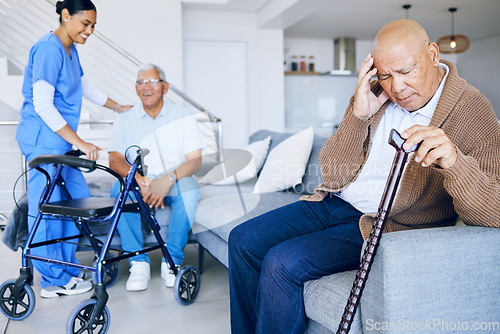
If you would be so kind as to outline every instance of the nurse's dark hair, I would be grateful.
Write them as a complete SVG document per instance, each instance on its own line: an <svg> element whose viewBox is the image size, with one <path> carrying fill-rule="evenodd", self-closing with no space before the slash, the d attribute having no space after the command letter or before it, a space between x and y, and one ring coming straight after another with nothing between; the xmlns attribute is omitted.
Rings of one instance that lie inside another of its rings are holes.
<svg viewBox="0 0 500 334"><path fill-rule="evenodd" d="M62 13L63 9L67 9L69 13L71 16L82 11L92 10L96 11L96 7L95 6L92 2L91 0L65 0L63 1L58 1L56 4L56 13L59 14L59 22L62 23Z"/></svg>

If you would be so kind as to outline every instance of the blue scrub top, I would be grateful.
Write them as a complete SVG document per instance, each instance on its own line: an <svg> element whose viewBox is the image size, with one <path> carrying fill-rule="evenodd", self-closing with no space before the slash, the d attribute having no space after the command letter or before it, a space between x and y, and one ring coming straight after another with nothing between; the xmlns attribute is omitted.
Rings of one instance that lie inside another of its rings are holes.
<svg viewBox="0 0 500 334"><path fill-rule="evenodd" d="M71 145L50 129L34 110L33 101L33 84L40 79L45 81L55 87L54 100L54 105L71 128L76 132L80 117L82 101L82 88L81 79L83 73L76 48L73 43L70 48L71 57L69 57L60 39L52 33L48 33L38 40L30 51L28 63L25 70L22 92L24 97L24 102L20 111L21 119L17 128L16 139L19 143L51 148L71 149Z"/></svg>

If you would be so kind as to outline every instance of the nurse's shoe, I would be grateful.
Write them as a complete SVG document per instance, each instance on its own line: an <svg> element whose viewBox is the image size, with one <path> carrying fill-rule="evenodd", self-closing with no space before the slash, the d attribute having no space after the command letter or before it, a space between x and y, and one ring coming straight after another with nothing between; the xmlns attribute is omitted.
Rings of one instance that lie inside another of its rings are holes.
<svg viewBox="0 0 500 334"><path fill-rule="evenodd" d="M50 286L41 290L40 294L42 298L55 298L64 295L73 295L82 294L87 292L91 290L93 285L90 281L85 281L80 278L76 277L72 277L70 281L66 285L62 286Z"/></svg>

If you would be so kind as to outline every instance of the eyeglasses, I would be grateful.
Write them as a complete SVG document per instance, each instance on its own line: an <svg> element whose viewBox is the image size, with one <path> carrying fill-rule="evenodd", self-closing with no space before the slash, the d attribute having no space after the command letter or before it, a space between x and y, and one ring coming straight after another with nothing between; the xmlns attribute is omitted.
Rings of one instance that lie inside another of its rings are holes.
<svg viewBox="0 0 500 334"><path fill-rule="evenodd" d="M150 79L146 80L138 80L136 81L136 85L145 87L148 83L151 87L158 87L160 83L164 82L164 80L158 79Z"/></svg>

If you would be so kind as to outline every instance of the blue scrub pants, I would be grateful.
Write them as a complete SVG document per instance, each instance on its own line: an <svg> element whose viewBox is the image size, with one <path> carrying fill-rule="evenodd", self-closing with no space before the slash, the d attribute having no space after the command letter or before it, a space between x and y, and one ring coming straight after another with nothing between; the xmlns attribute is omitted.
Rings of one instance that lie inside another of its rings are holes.
<svg viewBox="0 0 500 334"><path fill-rule="evenodd" d="M34 267L41 275L41 287L45 288L49 286L62 286L68 283L73 276L78 276L80 269L74 268L38 261L33 261ZM52 239L80 234L73 221L51 217L41 220L40 224L34 237L33 242L40 242ZM38 207L41 195L46 183L46 177L40 172L36 170L29 171L28 186L28 227L31 232L35 219L38 214ZM72 244L59 243L30 249L31 254L47 258L62 260L67 262L78 263L75 254L77 246ZM66 186L71 195L74 199L88 197L90 196L90 192L86 182L81 172L73 168L66 166L61 173L66 182ZM26 158L28 162L39 155L52 154L65 154L70 148L58 149L52 149L19 143L19 147ZM59 187L55 188L50 201L56 201L66 199ZM52 176L55 170L54 166L50 164L46 164L41 166Z"/></svg>
<svg viewBox="0 0 500 334"><path fill-rule="evenodd" d="M167 234L167 248L173 260L176 265L182 265L184 254L184 248L187 243L190 230L194 221L195 212L200 196L199 187L195 179L191 177L185 177L178 180L175 186L172 187L164 200L165 205L169 205L172 210L171 219ZM121 239L123 251L131 252L144 249L144 240L140 215L136 213L123 213L117 226ZM145 254L142 254L129 258L129 261L149 262L149 257ZM116 197L119 191L120 182L116 181L111 191L111 197ZM134 198L133 192L129 194Z"/></svg>
<svg viewBox="0 0 500 334"><path fill-rule="evenodd" d="M359 265L363 241L358 224L362 213L337 196L330 196L319 202L299 201L264 214L235 227L231 232L229 238L229 269L231 325L232 333L244 334L249 333L303 333L307 327L303 296L303 286L304 282L338 272L356 269Z"/></svg>

